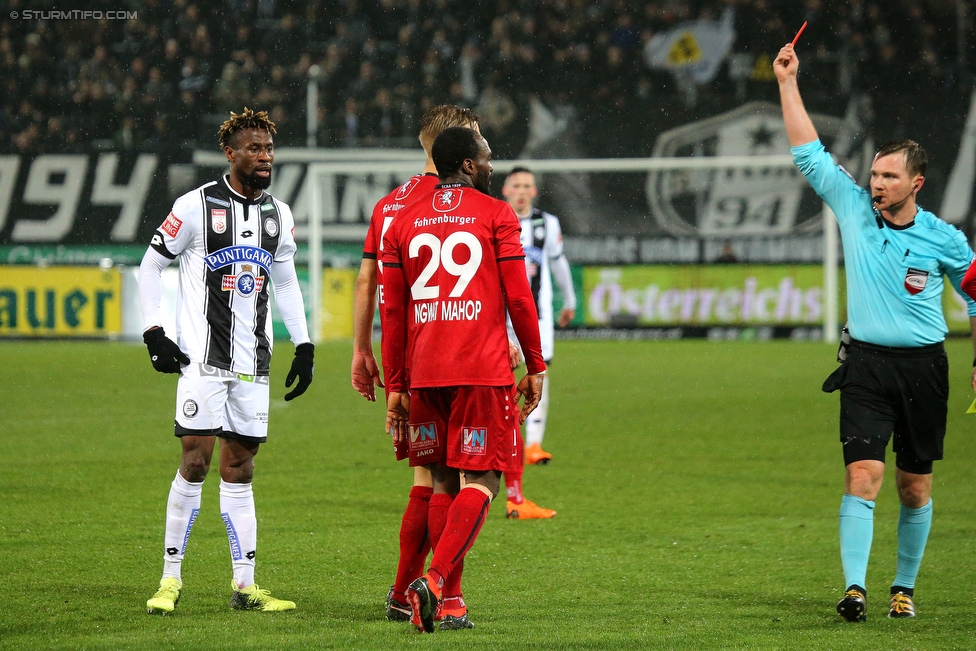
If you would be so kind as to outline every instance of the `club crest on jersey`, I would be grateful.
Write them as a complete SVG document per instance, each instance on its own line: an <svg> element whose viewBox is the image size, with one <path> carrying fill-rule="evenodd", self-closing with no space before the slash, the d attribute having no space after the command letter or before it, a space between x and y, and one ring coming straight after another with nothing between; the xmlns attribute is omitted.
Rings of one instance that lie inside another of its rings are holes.
<svg viewBox="0 0 976 651"><path fill-rule="evenodd" d="M184 402L182 410L185 417L188 418L194 418L198 412L198 405L193 399L189 399Z"/></svg>
<svg viewBox="0 0 976 651"><path fill-rule="evenodd" d="M212 228L215 233L220 234L224 233L226 230L226 209L211 209L212 223Z"/></svg>
<svg viewBox="0 0 976 651"><path fill-rule="evenodd" d="M465 454L482 456L486 455L487 428L479 427L462 427L462 452Z"/></svg>
<svg viewBox="0 0 976 651"><path fill-rule="evenodd" d="M441 189L434 193L432 207L439 212L450 212L458 208L462 197L462 191L457 188Z"/></svg>
<svg viewBox="0 0 976 651"><path fill-rule="evenodd" d="M431 449L437 447L437 441L436 424L432 422L412 425L409 426L410 449L416 451Z"/></svg>
<svg viewBox="0 0 976 651"><path fill-rule="evenodd" d="M413 177L401 185L394 199L398 201L406 198L419 183L421 177Z"/></svg>
<svg viewBox="0 0 976 651"><path fill-rule="evenodd" d="M913 295L920 293L926 287L929 274L927 271L911 268L909 268L906 273L904 284L909 293Z"/></svg>
<svg viewBox="0 0 976 651"><path fill-rule="evenodd" d="M255 276L252 265L244 264L240 273L235 275L222 275L221 289L224 291L236 291L241 297L246 298L262 290L264 281L264 276Z"/></svg>
<svg viewBox="0 0 976 651"><path fill-rule="evenodd" d="M182 225L182 221L172 212L167 216L160 229L171 237L176 237Z"/></svg>
<svg viewBox="0 0 976 651"><path fill-rule="evenodd" d="M265 227L265 231L269 237L275 237L278 233L278 225L276 221L272 218L268 218L265 222L264 227Z"/></svg>

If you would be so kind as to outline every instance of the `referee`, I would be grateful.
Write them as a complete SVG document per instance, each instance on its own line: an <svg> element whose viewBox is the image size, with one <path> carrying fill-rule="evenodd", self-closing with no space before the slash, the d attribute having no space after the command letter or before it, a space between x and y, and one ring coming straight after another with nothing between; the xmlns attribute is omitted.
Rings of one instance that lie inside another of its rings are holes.
<svg viewBox="0 0 976 651"><path fill-rule="evenodd" d="M781 49L774 63L786 129L796 165L837 216L846 262L850 348L844 363L823 383L824 392L840 391L840 434L846 467L845 489L840 509L840 551L847 589L836 610L846 621L857 622L866 620L866 573L873 535L873 511L883 478L886 446L893 433L899 507L897 571L891 588L889 618L915 617L914 587L932 521L932 461L942 459L949 387L947 358L942 344L947 330L942 308L943 275L966 300L972 328L976 323L976 303L960 291L960 283L974 255L962 233L916 204L916 195L924 183L927 155L918 144L907 139L883 145L873 160L869 190L859 187L825 150L804 107L797 84L798 60L791 44Z"/></svg>

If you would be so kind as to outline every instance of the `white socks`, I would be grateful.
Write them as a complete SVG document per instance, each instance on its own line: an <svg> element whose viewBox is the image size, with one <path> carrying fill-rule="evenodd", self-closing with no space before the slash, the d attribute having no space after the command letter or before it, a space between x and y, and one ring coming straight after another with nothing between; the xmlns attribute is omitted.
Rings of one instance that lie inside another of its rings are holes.
<svg viewBox="0 0 976 651"><path fill-rule="evenodd" d="M526 420L525 427L525 445L530 446L537 443L541 446L545 432L549 400L549 377L544 377L542 393L540 401L536 409L532 411Z"/></svg>
<svg viewBox="0 0 976 651"><path fill-rule="evenodd" d="M197 483L187 482L178 471L172 483L167 505L164 544L165 548L163 578L172 578L181 579L181 565L192 527L200 509L203 482Z"/></svg>
<svg viewBox="0 0 976 651"><path fill-rule="evenodd" d="M251 484L234 484L220 481L220 511L227 531L232 561L234 580L239 587L243 588L254 584L255 551L256 547L256 519L252 488ZM170 489L166 514L164 565L162 578L175 578L181 580L181 566L190 532L200 510L203 482L195 483L187 482L178 471Z"/></svg>
<svg viewBox="0 0 976 651"><path fill-rule="evenodd" d="M254 583L255 554L256 546L256 517L251 483L243 484L228 483L221 480L220 485L220 511L227 531L232 561L234 580L239 588L246 588Z"/></svg>

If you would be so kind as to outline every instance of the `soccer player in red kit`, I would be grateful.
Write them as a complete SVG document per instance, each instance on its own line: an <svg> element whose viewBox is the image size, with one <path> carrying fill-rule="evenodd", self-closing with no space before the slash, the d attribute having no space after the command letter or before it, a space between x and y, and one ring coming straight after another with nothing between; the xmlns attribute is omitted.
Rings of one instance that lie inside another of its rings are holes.
<svg viewBox="0 0 976 651"><path fill-rule="evenodd" d="M383 268L378 256L382 251L383 236L401 210L419 197L428 195L439 182L430 152L434 139L446 128L462 126L478 129L478 118L471 110L451 105L440 105L429 108L422 117L419 140L428 158L421 174L412 177L376 204L372 214L363 252L363 257L354 295L354 343L351 370L352 385L366 400L375 401L375 386L383 387L372 346L372 328L377 290L381 304L383 300ZM406 591L409 583L421 575L430 547L428 532L428 511L433 490L430 472L424 465L414 467L414 480L399 531L399 560L394 582L387 597L387 618L392 621L409 621L410 610L406 600ZM408 458L407 444L403 441L394 441L394 453L398 461ZM450 613L462 619L464 611L459 603ZM456 595L447 595L462 603L459 580ZM440 508L437 497L433 506L435 511Z"/></svg>
<svg viewBox="0 0 976 651"><path fill-rule="evenodd" d="M432 633L435 610L457 566L473 544L488 513L490 502L498 493L501 473L518 469L520 452L519 425L539 402L545 372L535 306L525 274L519 222L510 206L488 195L492 170L488 143L474 130L457 127L444 130L433 143L432 155L441 183L430 193L403 209L384 236L381 260L385 268L383 310L385 331L382 346L388 394L387 428L396 440L408 440L411 466L424 465L431 469L434 495L454 496L443 524L428 521L434 555L427 574L411 583L406 594L416 628ZM506 308L522 346L528 372L515 388L509 360ZM523 395L526 399L520 411L516 402Z"/></svg>

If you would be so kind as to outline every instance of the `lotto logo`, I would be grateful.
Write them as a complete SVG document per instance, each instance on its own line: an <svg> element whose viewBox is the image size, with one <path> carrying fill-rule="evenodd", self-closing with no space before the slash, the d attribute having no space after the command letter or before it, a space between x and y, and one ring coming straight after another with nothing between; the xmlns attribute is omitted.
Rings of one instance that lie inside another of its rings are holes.
<svg viewBox="0 0 976 651"><path fill-rule="evenodd" d="M176 237L182 225L182 221L172 212L170 212L160 229L171 237Z"/></svg>
<svg viewBox="0 0 976 651"><path fill-rule="evenodd" d="M462 452L465 454L482 456L486 455L487 428L462 427Z"/></svg>

